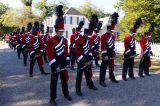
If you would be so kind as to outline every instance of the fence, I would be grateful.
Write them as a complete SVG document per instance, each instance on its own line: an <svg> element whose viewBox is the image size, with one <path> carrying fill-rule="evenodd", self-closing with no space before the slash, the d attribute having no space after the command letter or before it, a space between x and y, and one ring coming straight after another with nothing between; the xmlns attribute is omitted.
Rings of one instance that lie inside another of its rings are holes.
<svg viewBox="0 0 160 106"><path fill-rule="evenodd" d="M151 43L151 49L153 53L152 59L153 58L160 59L160 43L153 43L155 42ZM117 53L124 53L124 43L125 42L117 41L115 43L115 49ZM139 42L136 42L136 53L139 54L140 54L141 50L141 48Z"/></svg>

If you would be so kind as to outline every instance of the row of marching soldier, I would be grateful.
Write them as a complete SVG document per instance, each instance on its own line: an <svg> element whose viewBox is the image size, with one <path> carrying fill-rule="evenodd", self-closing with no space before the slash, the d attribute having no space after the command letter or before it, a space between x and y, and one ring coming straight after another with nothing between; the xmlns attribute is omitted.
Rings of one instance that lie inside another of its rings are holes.
<svg viewBox="0 0 160 106"><path fill-rule="evenodd" d="M89 25L89 29L84 29L83 36L81 32L84 24L82 20L77 27L78 28L73 28L73 34L70 39L70 46L68 46L68 42L66 38L63 37L64 27L63 10L63 6L59 5L56 9L57 18L55 24L55 29L56 35L52 37L49 34L49 29L48 27L46 33L44 33L44 28L43 24L39 25L39 23L35 22L33 28L31 23L27 23L27 31L23 26L21 33L19 28L13 35L16 35L16 37L12 36L10 40L10 44L13 48L17 47L18 58L20 58L21 51L23 55L23 60L24 66L27 66L27 57L29 53L30 57L30 69L29 74L31 78L33 75L33 68L36 60L38 63L40 72L45 75L49 74L44 71L42 56L44 59L47 64L48 62L51 69L51 75L50 94L50 98L51 98L50 102L52 106L56 106L56 96L58 76L60 75L62 85L62 89L64 96L67 100L72 100L69 94L68 83L68 68L70 65L72 70L75 70L75 61L77 64L76 89L76 93L79 97L83 95L81 87L82 77L84 72L86 80L87 85L89 89L95 90L99 89L94 85L92 78L93 73L92 72L92 67L94 60L97 67L100 67L99 76L99 84L104 87L107 86L105 82L106 72L107 66L109 69L109 76L110 80L114 83L120 83L116 79L114 74L114 70L115 65L114 60L116 59L115 46L115 37L113 34L114 29L118 21L118 13L113 13L111 16L111 24L107 26L107 30L105 34L99 36L99 32L102 26L102 23L98 21L98 17L96 15L92 15ZM127 78L127 72L130 79L135 79L134 74L134 59L136 55L135 46L135 40L136 32L142 23L141 17L134 22L134 26L130 29L130 33L124 37L124 48L125 48L123 61L122 78L124 81L128 81ZM150 43L151 33L154 31L156 24L152 23L148 31L144 33L144 35L140 40L140 44L142 53L141 54L141 58L139 68L139 76L144 77L143 73L150 76L149 72L149 68L151 64L150 56L153 55L151 50ZM101 47L101 57L102 61L100 65L98 64L99 58L99 51Z"/></svg>

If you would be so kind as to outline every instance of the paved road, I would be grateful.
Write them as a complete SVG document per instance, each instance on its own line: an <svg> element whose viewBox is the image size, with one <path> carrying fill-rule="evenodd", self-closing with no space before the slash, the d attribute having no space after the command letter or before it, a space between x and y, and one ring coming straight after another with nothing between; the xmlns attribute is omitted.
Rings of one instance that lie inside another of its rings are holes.
<svg viewBox="0 0 160 106"><path fill-rule="evenodd" d="M117 65L115 73L116 73L116 78L121 81L120 82L119 84L115 84L110 82L108 78L108 73L106 77L106 82L109 86L105 88L98 85L99 69L95 68L93 74L94 74L93 79L95 84L98 88L98 91L94 91L87 88L86 85L85 81L83 78L82 87L82 91L84 95L83 97L78 97L75 93L75 81L76 71L69 71L70 80L69 81L69 87L70 95L71 95L73 99L74 100L70 102L65 99L64 98L62 94L60 80L58 84L57 102L59 106L160 106L160 75L152 75L151 77L139 78L138 77L134 80L129 79L129 81L125 82L121 80L121 65ZM12 50L7 48L7 46L6 46L2 48L4 49L0 49L0 102L0 106L50 106L49 101L49 97L50 75L46 76L38 74L40 73L36 64L34 71L35 76L31 79L28 74L29 67L24 67L22 61L22 59L18 60L16 52ZM46 63L45 68L45 70L49 73L50 69Z"/></svg>

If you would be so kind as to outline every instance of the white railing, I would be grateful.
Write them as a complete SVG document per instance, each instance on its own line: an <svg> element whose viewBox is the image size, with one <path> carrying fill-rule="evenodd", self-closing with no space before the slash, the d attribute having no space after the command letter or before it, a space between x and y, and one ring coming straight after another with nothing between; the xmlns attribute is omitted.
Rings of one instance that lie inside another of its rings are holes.
<svg viewBox="0 0 160 106"><path fill-rule="evenodd" d="M160 43L153 43L155 42L151 43L151 49L153 53L152 59L153 58L160 59ZM125 42L117 41L115 43L115 49L117 53L124 53L124 43ZM139 42L136 42L136 53L139 54L140 54L141 50L141 48Z"/></svg>

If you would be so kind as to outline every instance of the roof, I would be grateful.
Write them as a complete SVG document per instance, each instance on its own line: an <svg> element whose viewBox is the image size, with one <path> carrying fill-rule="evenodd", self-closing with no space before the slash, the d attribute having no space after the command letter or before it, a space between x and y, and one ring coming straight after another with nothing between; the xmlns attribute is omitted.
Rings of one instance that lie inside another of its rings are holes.
<svg viewBox="0 0 160 106"><path fill-rule="evenodd" d="M110 22L110 17L108 16L109 17L100 18L99 21L102 22L102 29L107 26Z"/></svg>
<svg viewBox="0 0 160 106"><path fill-rule="evenodd" d="M65 16L66 14L75 15L82 15L79 11L72 7L70 7L70 8L64 11Z"/></svg>

